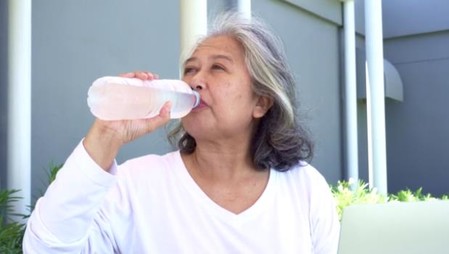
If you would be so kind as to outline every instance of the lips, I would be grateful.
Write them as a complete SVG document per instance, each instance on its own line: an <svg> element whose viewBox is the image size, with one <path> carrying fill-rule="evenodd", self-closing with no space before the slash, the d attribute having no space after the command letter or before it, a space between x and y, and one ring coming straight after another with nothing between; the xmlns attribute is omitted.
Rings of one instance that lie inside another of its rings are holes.
<svg viewBox="0 0 449 254"><path fill-rule="evenodd" d="M200 103L192 110L197 110L203 108L208 107L208 104L206 103L202 100L200 100Z"/></svg>

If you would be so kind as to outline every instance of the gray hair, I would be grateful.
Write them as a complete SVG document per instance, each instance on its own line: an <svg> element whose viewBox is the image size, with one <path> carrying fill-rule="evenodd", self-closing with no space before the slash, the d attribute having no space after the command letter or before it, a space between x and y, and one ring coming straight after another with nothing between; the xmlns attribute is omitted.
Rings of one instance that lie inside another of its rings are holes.
<svg viewBox="0 0 449 254"><path fill-rule="evenodd" d="M220 36L228 36L237 40L243 47L245 54L245 61L253 82L253 91L258 95L273 98L273 105L261 120L252 139L251 149L252 159L256 167L261 170L272 168L279 171L286 171L300 161L312 159L313 151L313 146L304 127L299 124L297 115L295 81L288 65L281 40L273 34L265 23L255 17L250 20L245 18L237 12L226 12L217 16L207 36L198 42L194 49L202 42L208 38ZM178 147L182 153L191 153L195 150L196 144L195 140L179 124L169 135L169 139L173 145L177 141Z"/></svg>

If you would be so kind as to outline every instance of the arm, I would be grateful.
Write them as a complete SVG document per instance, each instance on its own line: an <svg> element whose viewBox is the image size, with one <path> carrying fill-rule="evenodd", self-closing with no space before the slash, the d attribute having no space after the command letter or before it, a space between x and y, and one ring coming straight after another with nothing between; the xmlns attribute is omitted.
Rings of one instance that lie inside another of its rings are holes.
<svg viewBox="0 0 449 254"><path fill-rule="evenodd" d="M314 248L314 253L319 254L336 254L338 248L340 229L340 224L336 209L336 204L329 186L324 177L317 173L314 178L313 183L315 190L311 199L311 214L312 236Z"/></svg>
<svg viewBox="0 0 449 254"><path fill-rule="evenodd" d="M161 110L159 115L153 118L147 119L116 121L104 121L97 119L89 131L83 143L87 152L92 158L103 170L108 171L112 164L121 146L138 138L153 131L159 127L167 123L170 119L170 109L171 105L168 101ZM134 73L127 73L120 76L131 78L138 78L144 80L151 80L157 78L157 75L146 72L138 72Z"/></svg>
<svg viewBox="0 0 449 254"><path fill-rule="evenodd" d="M118 121L104 121L97 119L92 126L82 143L77 147L59 172L55 181L51 184L43 197L39 199L29 220L23 242L24 253L79 253L91 247L99 248L109 253L112 249L112 243L110 243L106 226L103 228L102 224L94 221L109 190L115 183L115 177L111 174L116 167L114 160L122 145L151 132L169 121L170 104L166 103L158 116L149 119ZM127 77L134 77L144 79L151 79L155 78L154 74L141 72L121 75ZM96 244L88 244L89 239Z"/></svg>
<svg viewBox="0 0 449 254"><path fill-rule="evenodd" d="M93 220L100 208L101 204L109 190L116 182L115 177L101 169L88 155L82 144L80 144L66 161L63 168L58 172L57 179L51 184L43 197L39 199L33 212L29 219L23 242L23 247L24 253L80 253L85 247L89 237L98 244L94 245L98 249L112 247L111 243L102 241L102 234L94 235L89 235L90 228L93 224ZM111 167L115 168L115 164Z"/></svg>

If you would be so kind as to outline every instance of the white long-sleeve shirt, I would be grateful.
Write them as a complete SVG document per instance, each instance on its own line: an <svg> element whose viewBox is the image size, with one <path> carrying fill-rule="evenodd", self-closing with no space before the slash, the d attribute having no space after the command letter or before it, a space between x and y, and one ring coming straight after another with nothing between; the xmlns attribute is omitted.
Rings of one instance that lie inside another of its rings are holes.
<svg viewBox="0 0 449 254"><path fill-rule="evenodd" d="M315 253L324 254L337 252L339 232L339 223L335 210L335 205L327 183L321 175L311 166L304 163L287 172L270 171L269 181L263 193L256 203L240 214L235 214L221 207L210 199L199 187L191 177L184 165L179 152L173 152L162 156L154 155L143 156L126 162L120 166L114 165L110 174L104 171L89 157L81 142L68 159L43 197L39 199L29 220L23 243L25 253L212 253Z"/></svg>

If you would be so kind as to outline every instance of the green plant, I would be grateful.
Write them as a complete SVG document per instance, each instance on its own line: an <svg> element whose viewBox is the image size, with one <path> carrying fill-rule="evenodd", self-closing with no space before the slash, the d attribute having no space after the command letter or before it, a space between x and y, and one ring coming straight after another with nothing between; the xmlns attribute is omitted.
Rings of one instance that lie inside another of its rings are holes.
<svg viewBox="0 0 449 254"><path fill-rule="evenodd" d="M22 198L18 196L19 190L0 190L0 253L11 254L22 253L22 244L23 236L25 231L26 225L23 221L29 216L29 214L25 215L13 213L13 209L14 203ZM57 173L62 166L62 164L56 165L51 164L49 168L48 175L48 180L50 184L55 178ZM28 208L30 208L30 214L33 209L34 204Z"/></svg>
<svg viewBox="0 0 449 254"><path fill-rule="evenodd" d="M436 199L429 194L423 194L422 192L422 188L419 188L419 189L413 192L412 190L408 189L402 190L395 194L392 194L390 199L403 202L422 201L423 201L434 199Z"/></svg>
<svg viewBox="0 0 449 254"><path fill-rule="evenodd" d="M336 186L331 186L331 191L334 197L336 204L337 208L337 212L340 218L343 212L344 208L348 206L353 204L376 203L384 203L388 201L388 196L378 193L375 188L368 188L368 184L361 180L357 181L351 179L348 181L339 181Z"/></svg>
<svg viewBox="0 0 449 254"><path fill-rule="evenodd" d="M422 188L420 188L415 191L408 189L402 190L396 193L388 194L387 195L379 193L375 188L369 188L368 184L361 180L357 181L351 179L347 181L340 181L334 186L330 186L333 195L336 203L338 215L341 218L344 208L350 205L357 204L368 204L383 203L395 201L402 202L425 201L434 199L449 200L449 195L444 195L438 198L434 197L430 194L424 194Z"/></svg>
<svg viewBox="0 0 449 254"><path fill-rule="evenodd" d="M18 253L22 253L22 241L25 228L25 224L16 218L23 219L25 216L18 214L14 214L12 210L14 203L21 199L21 197L17 196L18 190L0 190L0 253L8 253L13 254Z"/></svg>
<svg viewBox="0 0 449 254"><path fill-rule="evenodd" d="M49 169L48 174L48 178L49 184L55 180L56 176L56 175L60 169L61 167L62 169L63 164L55 164L51 163Z"/></svg>

